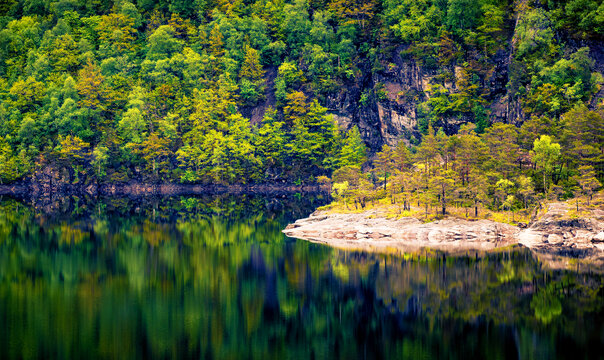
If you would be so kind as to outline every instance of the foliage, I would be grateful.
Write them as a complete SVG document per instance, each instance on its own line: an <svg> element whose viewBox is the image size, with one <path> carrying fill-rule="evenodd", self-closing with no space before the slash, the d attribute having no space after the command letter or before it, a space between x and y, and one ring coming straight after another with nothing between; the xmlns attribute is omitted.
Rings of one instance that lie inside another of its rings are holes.
<svg viewBox="0 0 604 360"><path fill-rule="evenodd" d="M412 129L416 150L393 142L377 156L376 171L353 184L381 183L388 192L390 181L411 199L409 170L423 164L421 184L429 186L431 177L454 178L455 189L449 194L447 181L435 181L441 192L429 195L442 203L457 195L456 204L468 204L481 197L473 180L514 179L528 162L526 153L540 135L549 135L562 146L562 163L576 165L576 169L557 167L546 176L555 184L569 184L580 166L592 166L601 184L604 174L600 111L592 106L602 84L592 49L569 46L557 32L592 41L602 34L602 6L593 0L519 2L512 8L506 0L395 0L181 1L26 1L8 1L0 7L0 137L2 141L2 182L12 182L31 174L35 162L56 161L78 173L86 172L101 181L175 181L224 184L270 181L309 181L341 169L365 166L382 144L364 144L371 129L358 129L355 119L342 130L329 114L340 111L333 106L343 88L350 88L345 101L356 115L389 102L417 104L418 132ZM520 131L493 122L494 83L509 90L509 101L521 104L521 115L529 118ZM432 74L422 93L412 89L394 93L388 79L408 61ZM512 53L507 85L500 75L501 53ZM78 159L60 153L60 149L77 145L76 139L87 145L73 154L86 153ZM476 124L470 132L461 125ZM523 173L533 180L535 173Z"/></svg>
<svg viewBox="0 0 604 360"><path fill-rule="evenodd" d="M403 141L394 149L386 145L376 155L364 174L358 166L346 166L334 172L332 178L336 204L353 204L365 208L367 202L396 205L399 214L423 211L425 219L432 219L432 214L439 216L456 213L457 208L465 208L465 216L470 217L470 211L473 207L473 217L480 218L479 207L483 215L492 214L487 211L505 211L507 215L500 214L499 221L514 222L518 211L528 220L528 211L538 200L539 192L547 199L566 193L574 192L589 198L602 186L594 166L600 163L591 158L573 158L573 148L564 148L547 135L542 135L534 140L532 150L521 147L523 140L517 128L511 125L498 123L487 129L484 134L477 135L473 124L462 126L457 134L448 136L442 131L435 132L431 126L421 143L409 150ZM562 161L563 157L585 164L575 171L572 164L567 169ZM593 120L600 118L590 113L582 114ZM570 114L577 115L582 113L580 109L576 109ZM561 189L559 193L552 194L551 188ZM411 204L418 204L413 210ZM542 186L536 189L535 184Z"/></svg>

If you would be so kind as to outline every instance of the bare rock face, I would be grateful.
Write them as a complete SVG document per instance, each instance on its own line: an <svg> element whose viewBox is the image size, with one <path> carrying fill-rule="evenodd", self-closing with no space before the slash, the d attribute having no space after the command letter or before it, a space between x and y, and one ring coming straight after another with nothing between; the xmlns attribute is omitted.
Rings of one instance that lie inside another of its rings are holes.
<svg viewBox="0 0 604 360"><path fill-rule="evenodd" d="M377 217L375 212L367 212L359 214L326 214L318 212L308 218L299 220L287 227L283 232L288 236L326 244L343 249L380 250L395 248L406 251L414 251L427 248L452 252L464 252L470 250L485 251L514 244L516 235L520 229L510 225L497 223L489 220L471 221L447 219L424 224L415 218L405 218L396 220Z"/></svg>
<svg viewBox="0 0 604 360"><path fill-rule="evenodd" d="M383 66L379 69L374 69L370 66L362 67L360 77L350 81L337 91L324 97L324 104L339 125L345 128L357 126L370 151L379 151L384 143L395 147L401 140L409 143L412 137L419 137L418 128L418 106L430 98L432 85L440 82L435 80L440 71L436 68L423 66L411 56L402 56L407 46L400 46L380 60ZM508 96L506 86L508 82L508 71L510 52L501 50L494 58L495 66L491 80L486 84L492 97L488 99L493 105L490 111L491 122L508 122L518 116L517 101ZM449 134L455 133L462 124L473 120L472 115L460 115L444 117L438 125ZM446 66L445 71L449 71L458 80L462 66L452 64ZM444 80L443 86L454 93L458 91L456 81Z"/></svg>
<svg viewBox="0 0 604 360"><path fill-rule="evenodd" d="M589 263L595 267L604 269L604 223L594 217L570 219L566 216L569 209L566 203L553 203L548 206L547 214L519 234L517 242L532 249L534 253L552 267L559 268L567 268L577 260Z"/></svg>
<svg viewBox="0 0 604 360"><path fill-rule="evenodd" d="M593 243L604 243L604 231L603 231L594 236L591 241Z"/></svg>
<svg viewBox="0 0 604 360"><path fill-rule="evenodd" d="M77 194L92 195L96 194L98 189L96 181L94 177L81 173L76 177L74 170L69 167L61 166L57 164L47 164L32 174L26 185L33 196L40 197L48 197L57 194Z"/></svg>
<svg viewBox="0 0 604 360"><path fill-rule="evenodd" d="M418 61L412 56L403 55L409 46L401 45L379 58L380 66L360 65L360 73L357 78L351 80L331 94L325 94L322 102L340 125L345 128L358 127L364 140L371 152L379 151L384 143L394 147L400 140L409 143L412 137L419 137L418 126L421 104L430 98L433 86L441 85L453 94L459 91L458 85L463 67L460 63L453 62L447 65L439 64L437 68ZM485 99L487 104L488 122L493 124L499 122L520 125L527 119L510 78L514 67L514 57L516 42L512 41L515 35L513 30L503 47L488 60L491 68L482 84L488 94ZM567 36L562 40L569 52L573 52L582 47L589 46L590 56L594 61L594 71L604 73L604 47L600 41L577 40ZM456 133L462 124L476 121L474 113L443 114L434 128L441 128L448 134ZM593 97L589 107L595 108L604 96L604 86ZM443 79L442 74L450 74L450 77Z"/></svg>

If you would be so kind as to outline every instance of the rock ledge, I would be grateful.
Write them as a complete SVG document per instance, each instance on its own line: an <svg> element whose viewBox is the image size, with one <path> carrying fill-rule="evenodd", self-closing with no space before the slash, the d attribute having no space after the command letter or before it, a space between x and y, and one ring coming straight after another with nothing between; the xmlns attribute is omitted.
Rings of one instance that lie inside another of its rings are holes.
<svg viewBox="0 0 604 360"><path fill-rule="evenodd" d="M382 251L393 249L405 252L413 252L425 249L431 249L455 254L471 251L483 252L518 244L522 245L530 249L552 268L568 268L580 263L589 264L591 268L604 270L604 222L600 220L604 214L602 210L594 210L589 218L569 219L565 216L569 209L566 203L552 203L543 217L525 229L510 225L487 220L471 221L453 218L424 223L415 218L388 219L383 217L375 210L354 214L342 214L317 211L307 218L298 220L283 231L287 236L329 245L338 248L351 250Z"/></svg>

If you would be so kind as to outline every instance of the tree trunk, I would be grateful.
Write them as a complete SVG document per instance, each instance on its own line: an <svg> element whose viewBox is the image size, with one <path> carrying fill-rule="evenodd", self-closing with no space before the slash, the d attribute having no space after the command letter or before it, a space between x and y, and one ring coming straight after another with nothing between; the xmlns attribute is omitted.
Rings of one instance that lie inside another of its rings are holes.
<svg viewBox="0 0 604 360"><path fill-rule="evenodd" d="M442 193L442 215L444 216L446 213L446 200L444 187L443 186Z"/></svg>
<svg viewBox="0 0 604 360"><path fill-rule="evenodd" d="M544 193L546 197L546 200L549 200L548 197L546 185L546 172L544 171L543 179Z"/></svg>
<svg viewBox="0 0 604 360"><path fill-rule="evenodd" d="M385 192L387 189L387 180L388 176L386 171L385 173L384 188Z"/></svg>

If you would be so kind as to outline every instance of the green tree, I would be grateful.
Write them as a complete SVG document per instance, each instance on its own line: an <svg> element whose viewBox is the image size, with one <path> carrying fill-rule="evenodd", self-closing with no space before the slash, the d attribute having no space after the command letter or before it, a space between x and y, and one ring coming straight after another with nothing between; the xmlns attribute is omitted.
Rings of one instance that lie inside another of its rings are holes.
<svg viewBox="0 0 604 360"><path fill-rule="evenodd" d="M170 143L168 139L158 137L157 133L152 133L139 145L135 147L135 152L141 156L144 162L147 173L150 174L149 178L155 181L165 179L170 169L170 161L172 154L170 150Z"/></svg>
<svg viewBox="0 0 604 360"><path fill-rule="evenodd" d="M92 160L92 164L95 168L97 177L98 179L102 179L106 174L106 167L109 157L108 148L102 145L97 145L94 149L92 153L93 157Z"/></svg>
<svg viewBox="0 0 604 360"><path fill-rule="evenodd" d="M258 130L258 134L256 147L258 150L265 166L269 170L284 166L284 157L287 140L287 135L284 128L285 123L277 120L277 114L276 110L269 108L266 113L261 126Z"/></svg>
<svg viewBox="0 0 604 360"><path fill-rule="evenodd" d="M79 174L83 172L85 166L90 160L90 144L83 141L76 136L68 135L64 137L59 134L58 143L54 150L58 163L68 169L70 174L70 181L74 181L76 184L79 180Z"/></svg>
<svg viewBox="0 0 604 360"><path fill-rule="evenodd" d="M384 186L384 190L387 190L388 177L391 175L395 168L395 163L394 152L390 146L384 145L381 151L376 154L376 158L374 162L374 166L379 173L383 175L384 180L383 184Z"/></svg>
<svg viewBox="0 0 604 360"><path fill-rule="evenodd" d="M1 184L13 181L17 178L18 174L16 160L13 154L11 147L3 137L0 137L0 184Z"/></svg>
<svg viewBox="0 0 604 360"><path fill-rule="evenodd" d="M20 79L13 83L9 91L12 99L12 105L19 108L24 112L36 110L37 106L41 106L42 99L45 93L45 87L43 83L37 81L32 76L25 79Z"/></svg>
<svg viewBox="0 0 604 360"><path fill-rule="evenodd" d="M245 51L245 57L243 63L239 72L241 96L248 105L252 105L256 103L263 97L265 88L264 87L264 71L260 62L260 53L256 50L248 46Z"/></svg>
<svg viewBox="0 0 604 360"><path fill-rule="evenodd" d="M405 0L401 1L397 0L384 0L384 11L385 19L396 36L404 42L409 42L422 39L431 35L435 35L438 28L442 23L445 9L435 1L421 0L423 1Z"/></svg>
<svg viewBox="0 0 604 360"><path fill-rule="evenodd" d="M458 32L473 28L477 22L478 16L480 13L481 2L472 0L448 0L446 23L449 29Z"/></svg>
<svg viewBox="0 0 604 360"><path fill-rule="evenodd" d="M76 86L80 99L80 106L84 108L88 108L92 110L100 110L104 109L108 93L104 86L105 77L101 73L100 68L95 64L89 60L85 66L79 71L77 84Z"/></svg>
<svg viewBox="0 0 604 360"><path fill-rule="evenodd" d="M488 181L486 176L482 172L475 168L470 174L467 189L469 197L472 199L474 207L474 216L478 218L478 205L486 203L488 199Z"/></svg>
<svg viewBox="0 0 604 360"><path fill-rule="evenodd" d="M500 179L495 185L495 194L499 201L499 206L503 211L507 210L511 212L514 201L514 197L511 193L514 191L515 183L507 179ZM509 220L509 214L508 216L508 222Z"/></svg>
<svg viewBox="0 0 604 360"><path fill-rule="evenodd" d="M516 170L516 163L519 157L518 136L518 131L516 127L510 124L497 123L486 130L482 137L484 143L489 149L489 157L487 161L487 168L499 173L506 178L511 176Z"/></svg>
<svg viewBox="0 0 604 360"><path fill-rule="evenodd" d="M580 178L579 176L578 180L581 190L584 195L588 197L588 206L592 199L594 192L597 188L601 187L602 185L595 176L596 174L592 166L584 165L579 168Z"/></svg>
<svg viewBox="0 0 604 360"><path fill-rule="evenodd" d="M535 139L533 150L531 154L536 165L541 168L543 175L543 188L547 198L548 193L547 180L548 176L550 176L559 159L561 154L560 150L561 148L559 144L553 143L551 137L543 134L539 139Z"/></svg>
<svg viewBox="0 0 604 360"><path fill-rule="evenodd" d="M343 141L343 145L338 158L338 167L353 166L361 166L366 160L366 152L367 152L365 144L361 136L357 126L353 126L347 133Z"/></svg>
<svg viewBox="0 0 604 360"><path fill-rule="evenodd" d="M3 65L5 65L4 71L13 76L17 76L21 75L29 50L36 48L39 45L42 32L41 24L37 21L36 17L29 16L25 16L21 18L9 21L0 33L0 52Z"/></svg>
<svg viewBox="0 0 604 360"><path fill-rule="evenodd" d="M135 19L122 13L118 14L110 14L101 16L95 29L98 35L100 44L98 51L106 57L119 56L134 50L137 32L135 28Z"/></svg>
<svg viewBox="0 0 604 360"><path fill-rule="evenodd" d="M118 125L118 129L123 139L130 143L141 143L145 137L147 133L147 123L144 118L142 112L138 108L134 107L127 110L123 115L120 120Z"/></svg>
<svg viewBox="0 0 604 360"><path fill-rule="evenodd" d="M416 160L424 164L424 172L428 174L432 171L432 167L436 166L440 160L440 156L438 151L439 147L433 128L429 126L428 133L424 138L422 142L418 148L416 154Z"/></svg>
<svg viewBox="0 0 604 360"><path fill-rule="evenodd" d="M482 163L487 159L488 149L483 142L474 132L472 126L466 125L460 129L460 133L454 136L450 137L448 145L454 152L454 162L453 167L458 173L461 180L461 186L465 186L470 180L470 173L474 170L479 168Z"/></svg>
<svg viewBox="0 0 604 360"><path fill-rule="evenodd" d="M455 188L454 172L450 169L438 168L434 175L430 179L430 187L432 191L433 196L435 196L437 201L441 208L441 212L443 216L446 215L446 210L449 203L453 197L453 192Z"/></svg>
<svg viewBox="0 0 604 360"><path fill-rule="evenodd" d="M80 66L79 50L78 45L70 34L57 37L53 41L49 51L49 58L56 72L73 72Z"/></svg>
<svg viewBox="0 0 604 360"><path fill-rule="evenodd" d="M588 165L593 166L596 171L596 177L600 179L604 179L604 111L601 110L591 111L584 105L578 105L562 116L561 122L563 131L562 134L562 143L564 146L564 151L574 164L579 165Z"/></svg>
<svg viewBox="0 0 604 360"><path fill-rule="evenodd" d="M295 57L298 55L300 50L309 39L311 24L309 17L307 0L296 0L291 4L285 5L283 9L284 15L284 20L282 24L283 33L286 35L287 43L290 49L290 53Z"/></svg>
<svg viewBox="0 0 604 360"><path fill-rule="evenodd" d="M147 59L152 60L159 60L172 57L176 53L180 52L183 48L183 41L175 37L175 31L170 25L162 25L154 31L148 39L147 54Z"/></svg>
<svg viewBox="0 0 604 360"><path fill-rule="evenodd" d="M516 182L518 188L517 191L518 195L522 198L525 210L527 207L531 200L534 195L534 188L533 183L531 178L523 175L517 177L515 182Z"/></svg>

